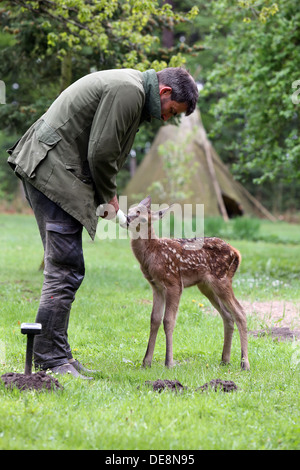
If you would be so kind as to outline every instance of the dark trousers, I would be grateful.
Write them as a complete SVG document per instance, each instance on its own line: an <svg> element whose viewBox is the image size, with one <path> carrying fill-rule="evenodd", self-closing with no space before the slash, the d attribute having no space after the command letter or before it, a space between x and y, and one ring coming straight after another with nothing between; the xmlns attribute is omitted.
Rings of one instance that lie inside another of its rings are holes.
<svg viewBox="0 0 300 470"><path fill-rule="evenodd" d="M85 272L82 245L82 225L74 218L63 210L25 180L23 183L26 197L34 213L39 229L44 248L44 279L39 307L35 322L42 323L42 333L34 338L34 360L36 368L45 369L61 365L68 362L72 355L67 332L71 307L75 294L82 282Z"/></svg>

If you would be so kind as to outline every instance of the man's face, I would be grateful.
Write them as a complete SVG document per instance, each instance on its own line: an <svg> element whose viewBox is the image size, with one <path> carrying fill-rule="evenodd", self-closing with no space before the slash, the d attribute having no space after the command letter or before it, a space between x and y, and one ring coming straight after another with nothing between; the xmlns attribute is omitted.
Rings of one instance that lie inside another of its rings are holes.
<svg viewBox="0 0 300 470"><path fill-rule="evenodd" d="M186 113L187 109L187 107L185 103L179 103L175 101L171 100L171 98L172 88L165 86L160 86L160 90L161 112L161 118L165 121L169 120L170 118L182 113Z"/></svg>

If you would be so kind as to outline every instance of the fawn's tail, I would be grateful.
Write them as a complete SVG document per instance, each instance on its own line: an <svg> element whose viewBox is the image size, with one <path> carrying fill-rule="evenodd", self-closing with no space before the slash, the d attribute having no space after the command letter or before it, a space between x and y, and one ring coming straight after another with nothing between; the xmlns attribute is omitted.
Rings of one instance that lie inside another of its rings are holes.
<svg viewBox="0 0 300 470"><path fill-rule="evenodd" d="M235 274L241 262L241 255L239 251L237 249L233 248L232 260L229 266L228 271L228 276L232 278Z"/></svg>

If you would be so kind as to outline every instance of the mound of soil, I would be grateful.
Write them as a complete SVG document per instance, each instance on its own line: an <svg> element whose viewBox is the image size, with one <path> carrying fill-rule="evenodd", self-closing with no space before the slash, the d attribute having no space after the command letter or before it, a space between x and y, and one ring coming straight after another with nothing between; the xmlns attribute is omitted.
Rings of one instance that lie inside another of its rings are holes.
<svg viewBox="0 0 300 470"><path fill-rule="evenodd" d="M300 331L298 330L292 330L291 331L289 327L271 327L273 328L269 328L260 330L255 330L248 332L251 334L256 337L269 336L270 336L276 340L281 341L297 339L300 339Z"/></svg>
<svg viewBox="0 0 300 470"><path fill-rule="evenodd" d="M209 389L210 388L214 388L215 391L220 390L224 392L229 392L233 391L238 390L238 388L236 384L232 381L228 381L219 379L214 379L210 381L210 382L203 385L196 389L196 391L204 391Z"/></svg>
<svg viewBox="0 0 300 470"><path fill-rule="evenodd" d="M158 379L158 380L151 382L153 381L146 381L145 383L146 385L150 385L152 386L154 391L157 391L161 392L163 390L167 388L177 392L180 391L184 390L185 388L179 381L175 380L164 380Z"/></svg>
<svg viewBox="0 0 300 470"><path fill-rule="evenodd" d="M4 382L6 388L11 388L16 387L22 391L25 390L43 390L52 391L63 388L56 378L54 378L47 374L43 370L34 374L28 375L17 373L7 373L1 376L1 378Z"/></svg>

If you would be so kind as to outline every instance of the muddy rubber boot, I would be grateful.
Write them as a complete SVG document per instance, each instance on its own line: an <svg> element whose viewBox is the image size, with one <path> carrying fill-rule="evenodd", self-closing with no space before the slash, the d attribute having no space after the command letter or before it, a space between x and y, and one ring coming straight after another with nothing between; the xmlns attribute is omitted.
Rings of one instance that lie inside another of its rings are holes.
<svg viewBox="0 0 300 470"><path fill-rule="evenodd" d="M90 377L84 376L78 372L72 364L68 363L57 366L50 369L49 370L54 373L62 375L69 374L76 378L87 380L93 380L93 377Z"/></svg>
<svg viewBox="0 0 300 470"><path fill-rule="evenodd" d="M83 366L78 360L74 359L69 359L69 363L80 373L81 373L85 375L95 374L99 374L100 372L99 370L95 370L89 369Z"/></svg>

